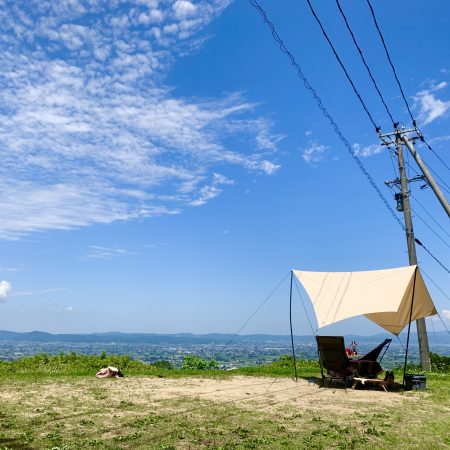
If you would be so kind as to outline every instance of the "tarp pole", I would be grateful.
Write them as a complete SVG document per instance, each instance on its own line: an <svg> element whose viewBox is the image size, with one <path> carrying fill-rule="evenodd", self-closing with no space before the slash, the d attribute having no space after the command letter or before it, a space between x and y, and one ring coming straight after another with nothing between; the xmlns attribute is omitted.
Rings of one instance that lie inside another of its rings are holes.
<svg viewBox="0 0 450 450"><path fill-rule="evenodd" d="M290 290L290 329L291 337L292 353L294 369L295 379L296 383L298 381L295 352L294 343L293 333L292 316L292 295L293 275L293 271L291 271Z"/></svg>
<svg viewBox="0 0 450 450"><path fill-rule="evenodd" d="M414 301L415 288L416 282L416 278L418 267L416 266L414 273L414 279L412 295L410 313L408 328L407 337L406 347L405 354L405 358L403 374L403 390L405 387L405 378L407 362L408 354L409 343L410 333L411 322L413 309Z"/></svg>

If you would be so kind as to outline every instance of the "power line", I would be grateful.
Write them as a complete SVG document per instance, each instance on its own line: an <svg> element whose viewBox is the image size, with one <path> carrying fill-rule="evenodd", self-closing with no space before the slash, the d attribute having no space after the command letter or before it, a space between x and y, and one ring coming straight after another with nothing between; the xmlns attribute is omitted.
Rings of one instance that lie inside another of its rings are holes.
<svg viewBox="0 0 450 450"><path fill-rule="evenodd" d="M416 122L413 116L407 100L404 93L399 79L395 68L386 45L384 37L381 31L376 18L374 10L371 4L370 0L367 0L367 3L370 9L372 17L374 21L375 26L381 39L386 55L392 69L395 78L408 111L412 121L414 127L416 126Z"/></svg>
<svg viewBox="0 0 450 450"><path fill-rule="evenodd" d="M386 110L386 111L390 118L393 124L395 125L395 121L388 107L378 86L367 63L362 51L359 45L356 40L355 36L350 26L346 16L340 4L339 0L336 0L336 3L341 14L345 22L346 26L359 53L363 63L366 68L370 78Z"/></svg>
<svg viewBox="0 0 450 450"><path fill-rule="evenodd" d="M282 53L286 54L296 71L298 76L303 83L305 87L311 94L322 113L328 120L337 135L358 166L361 171L366 177L372 187L391 214L394 219L403 230L406 231L404 226L371 176L347 140L342 133L338 125L323 104L321 99L304 74L302 68L297 62L292 54L287 48L275 29L274 25L269 19L265 12L259 4L257 0L249 0L250 4L257 10L270 30L274 39L278 44Z"/></svg>
<svg viewBox="0 0 450 450"><path fill-rule="evenodd" d="M428 148L439 160L450 172L450 168L447 164L439 155L431 146L425 139L422 135L421 140L422 142L426 144Z"/></svg>
<svg viewBox="0 0 450 450"><path fill-rule="evenodd" d="M447 185L447 184L437 173L430 165L427 165L428 169L443 183L443 185L436 182L437 185L443 190L450 194L450 186ZM413 166L409 164L409 161L405 161L409 168L417 175L421 175L424 173L419 173Z"/></svg>
<svg viewBox="0 0 450 450"><path fill-rule="evenodd" d="M412 121L413 126L417 129L417 123L413 116L410 108L399 79L394 65L391 58L383 35L377 21L375 13L370 0L366 0L368 5L376 28L380 37L388 60L399 88L403 99L408 111ZM433 149L430 145L425 139L420 132L421 138L420 136L421 141L425 143L428 147L431 152L435 155L446 168L450 171L450 168L440 156Z"/></svg>
<svg viewBox="0 0 450 450"><path fill-rule="evenodd" d="M329 121L335 132L362 172L366 177L371 185L394 219L404 232L406 232L406 228L386 199L381 191L347 140L342 133L336 122L325 107L321 99L304 74L302 69L284 43L278 34L273 23L269 19L266 13L257 0L249 0L250 4L256 9L263 19L263 21L268 27L274 39L278 44L281 52L288 57L296 71L298 76L302 81L305 87L311 94L322 113ZM445 270L450 273L449 269L447 269L416 237L415 241Z"/></svg>
<svg viewBox="0 0 450 450"><path fill-rule="evenodd" d="M369 118L377 132L377 134L380 130L380 127L376 124L372 116L364 102L354 83L344 65L335 48L325 30L312 5L310 1L311 0L307 0L307 2L313 15L317 22L323 34L331 48L335 56L352 88Z"/></svg>
<svg viewBox="0 0 450 450"><path fill-rule="evenodd" d="M419 245L436 261L446 272L450 274L450 270L435 256L433 254L428 248L423 245L423 244L419 239L415 238L414 237L414 241Z"/></svg>
<svg viewBox="0 0 450 450"><path fill-rule="evenodd" d="M432 283L450 302L450 296L445 293L431 278L421 267L421 273L423 273Z"/></svg>
<svg viewBox="0 0 450 450"><path fill-rule="evenodd" d="M447 189L450 189L450 187L439 175L435 170L430 167L432 166L428 166L428 167L433 173L441 182L444 186L440 185L439 185L442 189L446 190L446 192L450 193L450 191Z"/></svg>
<svg viewBox="0 0 450 450"><path fill-rule="evenodd" d="M413 198L416 203L422 208L441 230L444 231L445 234L450 237L450 234L433 216L419 201L413 194L410 194Z"/></svg>
<svg viewBox="0 0 450 450"><path fill-rule="evenodd" d="M450 247L450 244L449 244L433 229L413 208L414 216L420 219L435 235L448 247Z"/></svg>

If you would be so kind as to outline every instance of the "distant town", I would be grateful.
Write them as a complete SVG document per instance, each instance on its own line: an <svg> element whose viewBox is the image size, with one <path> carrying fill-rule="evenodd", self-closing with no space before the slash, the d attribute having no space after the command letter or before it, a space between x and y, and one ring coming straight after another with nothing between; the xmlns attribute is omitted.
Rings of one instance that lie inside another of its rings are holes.
<svg viewBox="0 0 450 450"><path fill-rule="evenodd" d="M277 360L281 355L292 354L290 336L264 335L245 335L237 336L225 334L206 334L202 335L182 334L97 333L93 334L64 334L59 335L41 332L21 333L0 331L0 360L7 361L41 353L45 353L50 355L71 352L87 354L127 354L135 359L151 363L162 360L171 362L175 367L180 367L185 355L194 354L207 358L214 358L219 364L221 368L230 370L237 367L260 365ZM313 336L294 336L296 358L301 359L317 359L317 347ZM404 336L400 339L394 338L383 360L383 367L390 369L402 363L404 359ZM387 335L382 334L374 336L345 336L346 341L349 345L352 340L356 340L358 353L362 355L380 343ZM430 350L437 354L450 356L450 337L447 333L439 332L430 338ZM417 338L414 333L410 339L409 362L418 362L418 351Z"/></svg>

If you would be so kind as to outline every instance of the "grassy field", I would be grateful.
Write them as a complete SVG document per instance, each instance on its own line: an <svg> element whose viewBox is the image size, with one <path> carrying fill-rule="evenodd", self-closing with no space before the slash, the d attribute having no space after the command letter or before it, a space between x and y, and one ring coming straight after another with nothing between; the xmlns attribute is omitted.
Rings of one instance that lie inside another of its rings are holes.
<svg viewBox="0 0 450 450"><path fill-rule="evenodd" d="M204 448L227 449L261 448L314 449L437 449L450 447L450 375L445 373L427 373L427 392L387 392L366 388L345 390L341 387L323 388L312 382L319 374L317 363L304 361L299 364L299 383L291 381L292 371L287 361L258 368L249 368L234 372L166 369L133 361L124 357L87 357L80 355L62 355L58 357L34 357L10 363L0 363L0 449L190 449ZM127 377L121 379L94 379L97 362L120 365Z"/></svg>

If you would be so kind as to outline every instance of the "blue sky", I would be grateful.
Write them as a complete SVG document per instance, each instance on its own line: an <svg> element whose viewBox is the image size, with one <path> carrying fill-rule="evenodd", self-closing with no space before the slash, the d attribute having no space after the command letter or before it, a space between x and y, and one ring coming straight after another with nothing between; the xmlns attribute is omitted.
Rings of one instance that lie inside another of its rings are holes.
<svg viewBox="0 0 450 450"><path fill-rule="evenodd" d="M408 265L404 235L318 109L254 8L246 1L217 0L211 1L166 0L102 1L65 0L56 2L1 2L0 134L2 207L0 217L0 329L27 331L36 329L54 332L132 331L143 332L235 332L291 268L325 271L370 270ZM423 133L446 164L450 166L450 55L448 22L450 3L412 1L405 10L402 1L374 2L374 6L406 95ZM378 144L378 138L313 19L306 2L260 0L280 34L390 204L395 208L392 193L383 182L397 177L389 153ZM374 29L366 2L341 2L395 119L409 127L410 120ZM373 116L385 132L393 128L360 62L334 1L313 2ZM417 182L412 186L415 234L448 268L450 239L448 219L430 189L421 190ZM289 333L287 280L242 332ZM450 294L450 276L419 247L418 256L422 269L445 293ZM329 332L371 334L381 330L364 319L353 319L330 328ZM439 312L450 327L450 301L425 277ZM425 146L418 147L424 160L449 185L449 171ZM296 334L310 333L300 303L296 303ZM428 328L443 329L436 318ZM409 176L415 176L413 160Z"/></svg>

